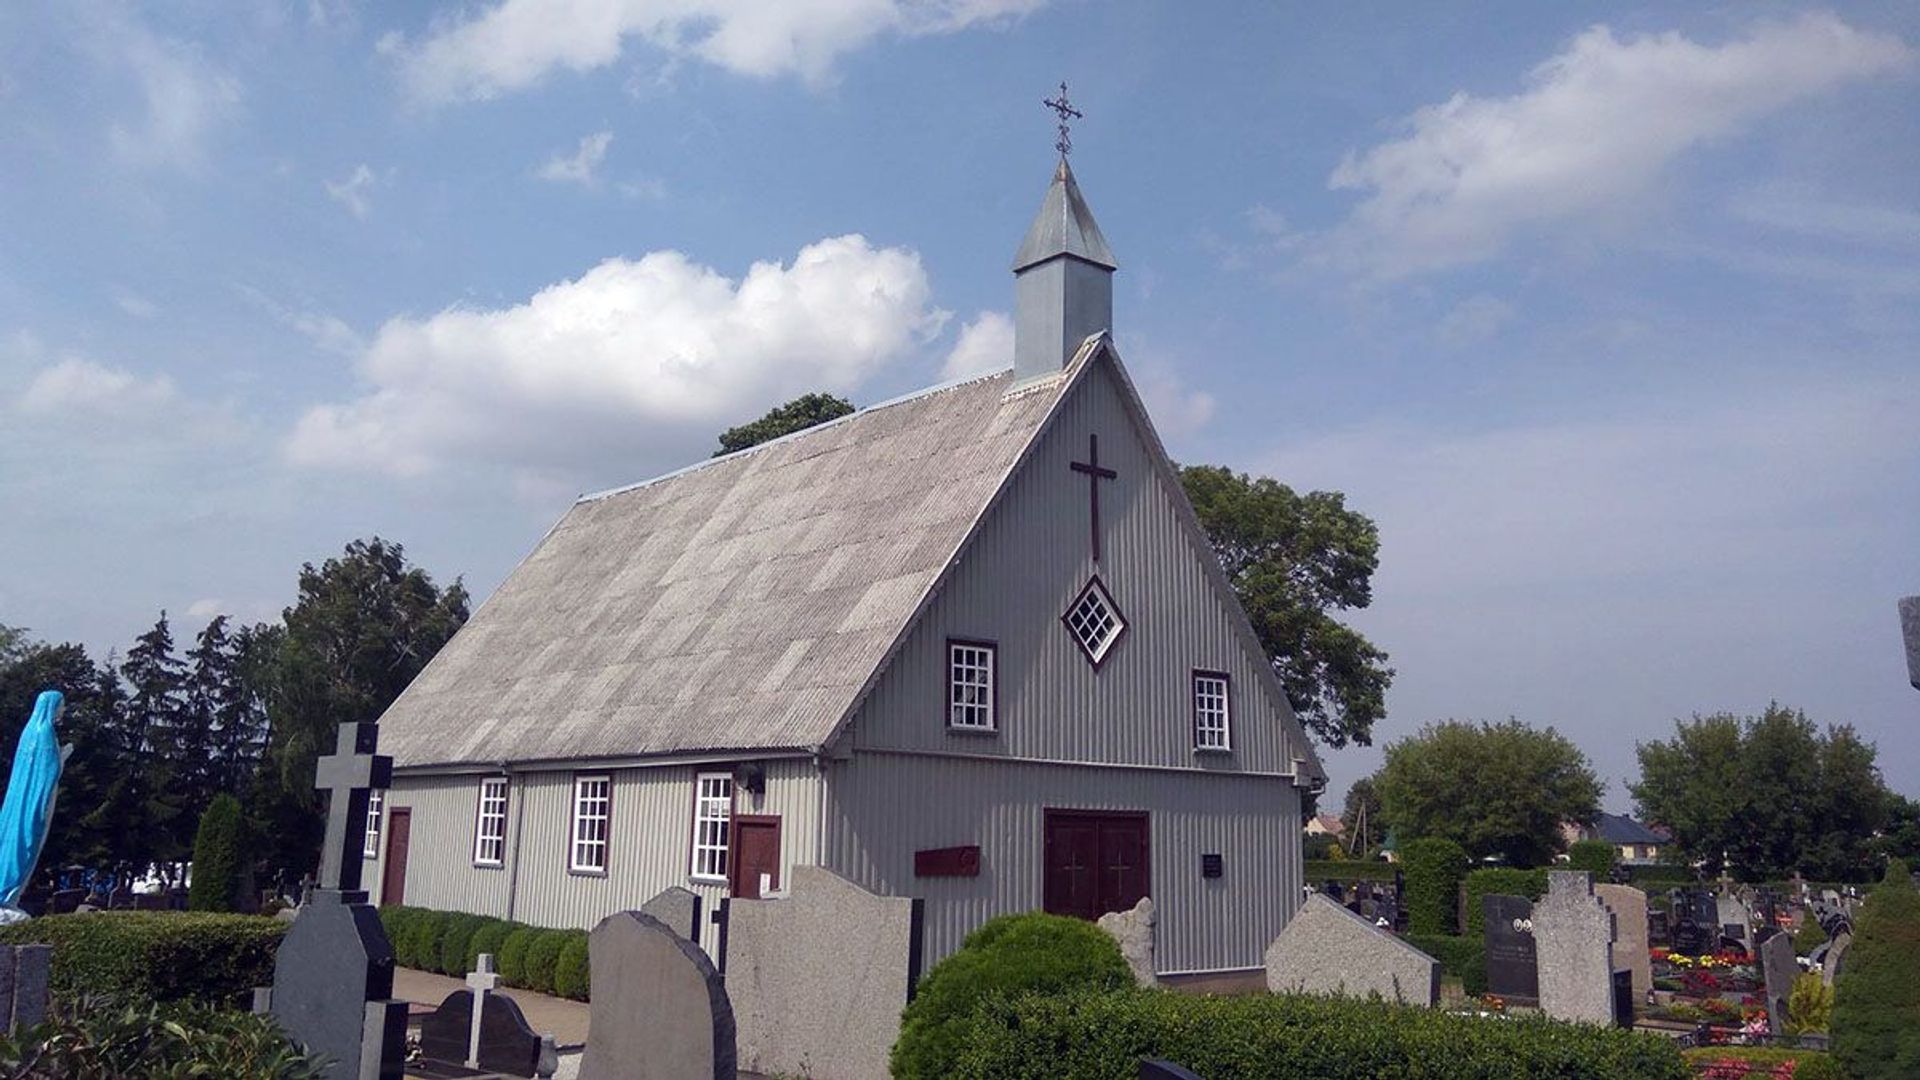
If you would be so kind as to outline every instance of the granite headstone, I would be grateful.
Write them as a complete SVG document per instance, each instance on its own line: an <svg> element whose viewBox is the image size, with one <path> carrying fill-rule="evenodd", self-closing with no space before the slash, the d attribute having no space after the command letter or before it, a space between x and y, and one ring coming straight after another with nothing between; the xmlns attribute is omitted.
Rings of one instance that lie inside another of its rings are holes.
<svg viewBox="0 0 1920 1080"><path fill-rule="evenodd" d="M734 1014L723 979L701 949L648 914L632 911L613 914L600 922L589 936L590 977L592 989L589 1035L579 1072L580 1080L734 1080L737 1076Z"/></svg>
<svg viewBox="0 0 1920 1080"><path fill-rule="evenodd" d="M1156 966L1156 938L1157 916L1152 899L1144 896L1132 909L1122 912L1112 912L1099 916L1096 925L1115 939L1138 985L1144 987L1157 985Z"/></svg>
<svg viewBox="0 0 1920 1080"><path fill-rule="evenodd" d="M1377 994L1385 1000L1431 1007L1438 1003L1440 967L1435 959L1322 895L1311 895L1265 952L1266 981L1270 992L1327 994L1363 997Z"/></svg>
<svg viewBox="0 0 1920 1080"><path fill-rule="evenodd" d="M1614 917L1617 937L1614 953L1614 963L1630 972L1634 1003L1644 1002L1652 984L1647 897L1643 891L1628 885L1612 884L1598 884L1593 890Z"/></svg>
<svg viewBox="0 0 1920 1080"><path fill-rule="evenodd" d="M1793 983L1799 973L1791 938L1784 934L1775 934L1760 946L1760 958L1764 981L1765 1002L1771 1034L1777 1036L1784 1034L1788 1015L1788 1005Z"/></svg>
<svg viewBox="0 0 1920 1080"><path fill-rule="evenodd" d="M1139 1080L1202 1080L1199 1076L1187 1069L1164 1060L1142 1058L1138 1073Z"/></svg>
<svg viewBox="0 0 1920 1080"><path fill-rule="evenodd" d="M668 928L691 941L699 942L702 899L699 894L681 886L671 886L641 905L639 910L658 920Z"/></svg>
<svg viewBox="0 0 1920 1080"><path fill-rule="evenodd" d="M1920 689L1920 596L1911 596L1901 599L1898 604L1904 639L1909 680L1915 689Z"/></svg>
<svg viewBox="0 0 1920 1080"><path fill-rule="evenodd" d="M1822 976L1825 983L1830 986L1834 985L1841 971L1846 953L1850 947L1852 939L1851 933L1843 933L1828 941L1822 960Z"/></svg>
<svg viewBox="0 0 1920 1080"><path fill-rule="evenodd" d="M48 1015L51 963L53 947L49 945L19 945L15 946L0 946L0 1034L10 1034L43 1022Z"/></svg>
<svg viewBox="0 0 1920 1080"><path fill-rule="evenodd" d="M1613 993L1613 917L1595 894L1588 874L1580 871L1548 871L1549 892L1533 908L1533 926L1536 942L1541 1011L1554 1018L1612 1026L1616 1021Z"/></svg>
<svg viewBox="0 0 1920 1080"><path fill-rule="evenodd" d="M1500 894L1490 894L1483 897L1484 937L1489 994L1522 1004L1536 1004L1539 994L1536 945L1532 922L1533 904L1525 898Z"/></svg>
<svg viewBox="0 0 1920 1080"><path fill-rule="evenodd" d="M1751 924L1751 914L1747 904L1731 891L1723 889L1716 898L1717 919L1723 939L1736 942L1739 948L1752 949Z"/></svg>
<svg viewBox="0 0 1920 1080"><path fill-rule="evenodd" d="M542 1040L531 1028L517 1002L504 994L488 993L481 1016L478 1069L520 1077L532 1077L540 1071ZM420 1045L423 1056L435 1062L465 1064L468 1058L474 991L465 988L448 994L439 1007L420 1022Z"/></svg>

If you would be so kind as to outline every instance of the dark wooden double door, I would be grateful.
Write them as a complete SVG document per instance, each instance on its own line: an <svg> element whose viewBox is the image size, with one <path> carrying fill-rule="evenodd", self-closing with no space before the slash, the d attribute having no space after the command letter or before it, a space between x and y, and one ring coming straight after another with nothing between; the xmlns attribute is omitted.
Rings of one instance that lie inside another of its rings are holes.
<svg viewBox="0 0 1920 1080"><path fill-rule="evenodd" d="M1093 920L1104 913L1128 910L1150 892L1149 819L1145 812L1101 812L1052 809L1045 811L1043 907L1046 912Z"/></svg>

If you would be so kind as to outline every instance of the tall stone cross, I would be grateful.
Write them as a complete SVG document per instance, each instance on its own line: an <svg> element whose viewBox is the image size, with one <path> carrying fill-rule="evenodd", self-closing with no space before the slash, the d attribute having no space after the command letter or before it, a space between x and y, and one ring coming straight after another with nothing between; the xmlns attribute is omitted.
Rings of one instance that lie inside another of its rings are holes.
<svg viewBox="0 0 1920 1080"><path fill-rule="evenodd" d="M360 846L365 834L370 791L391 786L392 758L376 754L378 726L372 723L346 723L339 726L335 753L317 759L316 788L330 793L320 881L320 888L349 892L360 891L363 863Z"/></svg>
<svg viewBox="0 0 1920 1080"><path fill-rule="evenodd" d="M1070 153L1072 148L1069 119L1083 119L1083 114L1069 103L1067 84L1063 81L1060 85L1060 94L1058 99L1043 99L1043 105L1056 113L1058 119L1056 149L1064 157Z"/></svg>
<svg viewBox="0 0 1920 1080"><path fill-rule="evenodd" d="M1076 461L1070 462L1070 467L1075 471L1087 475L1089 480L1092 553L1093 560L1097 563L1101 560L1101 542L1099 481L1116 479L1118 474L1115 470L1099 465L1097 435L1089 433L1089 449L1088 460L1084 462Z"/></svg>

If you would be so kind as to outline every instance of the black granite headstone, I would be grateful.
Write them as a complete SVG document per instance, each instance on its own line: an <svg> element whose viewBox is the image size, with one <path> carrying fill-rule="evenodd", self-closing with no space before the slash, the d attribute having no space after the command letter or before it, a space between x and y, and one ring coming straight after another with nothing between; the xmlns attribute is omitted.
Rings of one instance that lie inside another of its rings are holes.
<svg viewBox="0 0 1920 1080"><path fill-rule="evenodd" d="M1526 1003L1536 1002L1539 996L1536 946L1531 924L1532 904L1522 897L1492 894L1483 898L1485 948L1489 992L1497 996Z"/></svg>
<svg viewBox="0 0 1920 1080"><path fill-rule="evenodd" d="M1631 1029L1634 1025L1635 1002L1632 984L1632 973L1630 969L1622 969L1612 972L1615 1024L1619 1027Z"/></svg>
<svg viewBox="0 0 1920 1080"><path fill-rule="evenodd" d="M1138 1074L1139 1080L1202 1080L1196 1074L1184 1068L1164 1060L1142 1058Z"/></svg>
<svg viewBox="0 0 1920 1080"><path fill-rule="evenodd" d="M504 994L489 993L481 1020L478 1066L481 1070L524 1077L535 1075L542 1039L531 1029L516 1001ZM470 1037L473 994L471 990L463 989L449 994L435 1011L422 1020L420 1032L420 1044L423 1055L430 1060L454 1064L465 1063Z"/></svg>

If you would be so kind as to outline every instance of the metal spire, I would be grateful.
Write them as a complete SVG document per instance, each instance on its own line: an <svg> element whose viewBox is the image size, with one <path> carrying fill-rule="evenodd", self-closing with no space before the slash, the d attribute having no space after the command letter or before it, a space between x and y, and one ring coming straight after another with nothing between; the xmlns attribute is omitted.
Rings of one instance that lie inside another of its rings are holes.
<svg viewBox="0 0 1920 1080"><path fill-rule="evenodd" d="M1063 158L1071 152L1072 146L1070 135L1070 119L1081 119L1084 115L1069 103L1067 84L1063 81L1060 85L1059 99L1043 99L1043 105L1056 113L1058 118L1056 148Z"/></svg>

